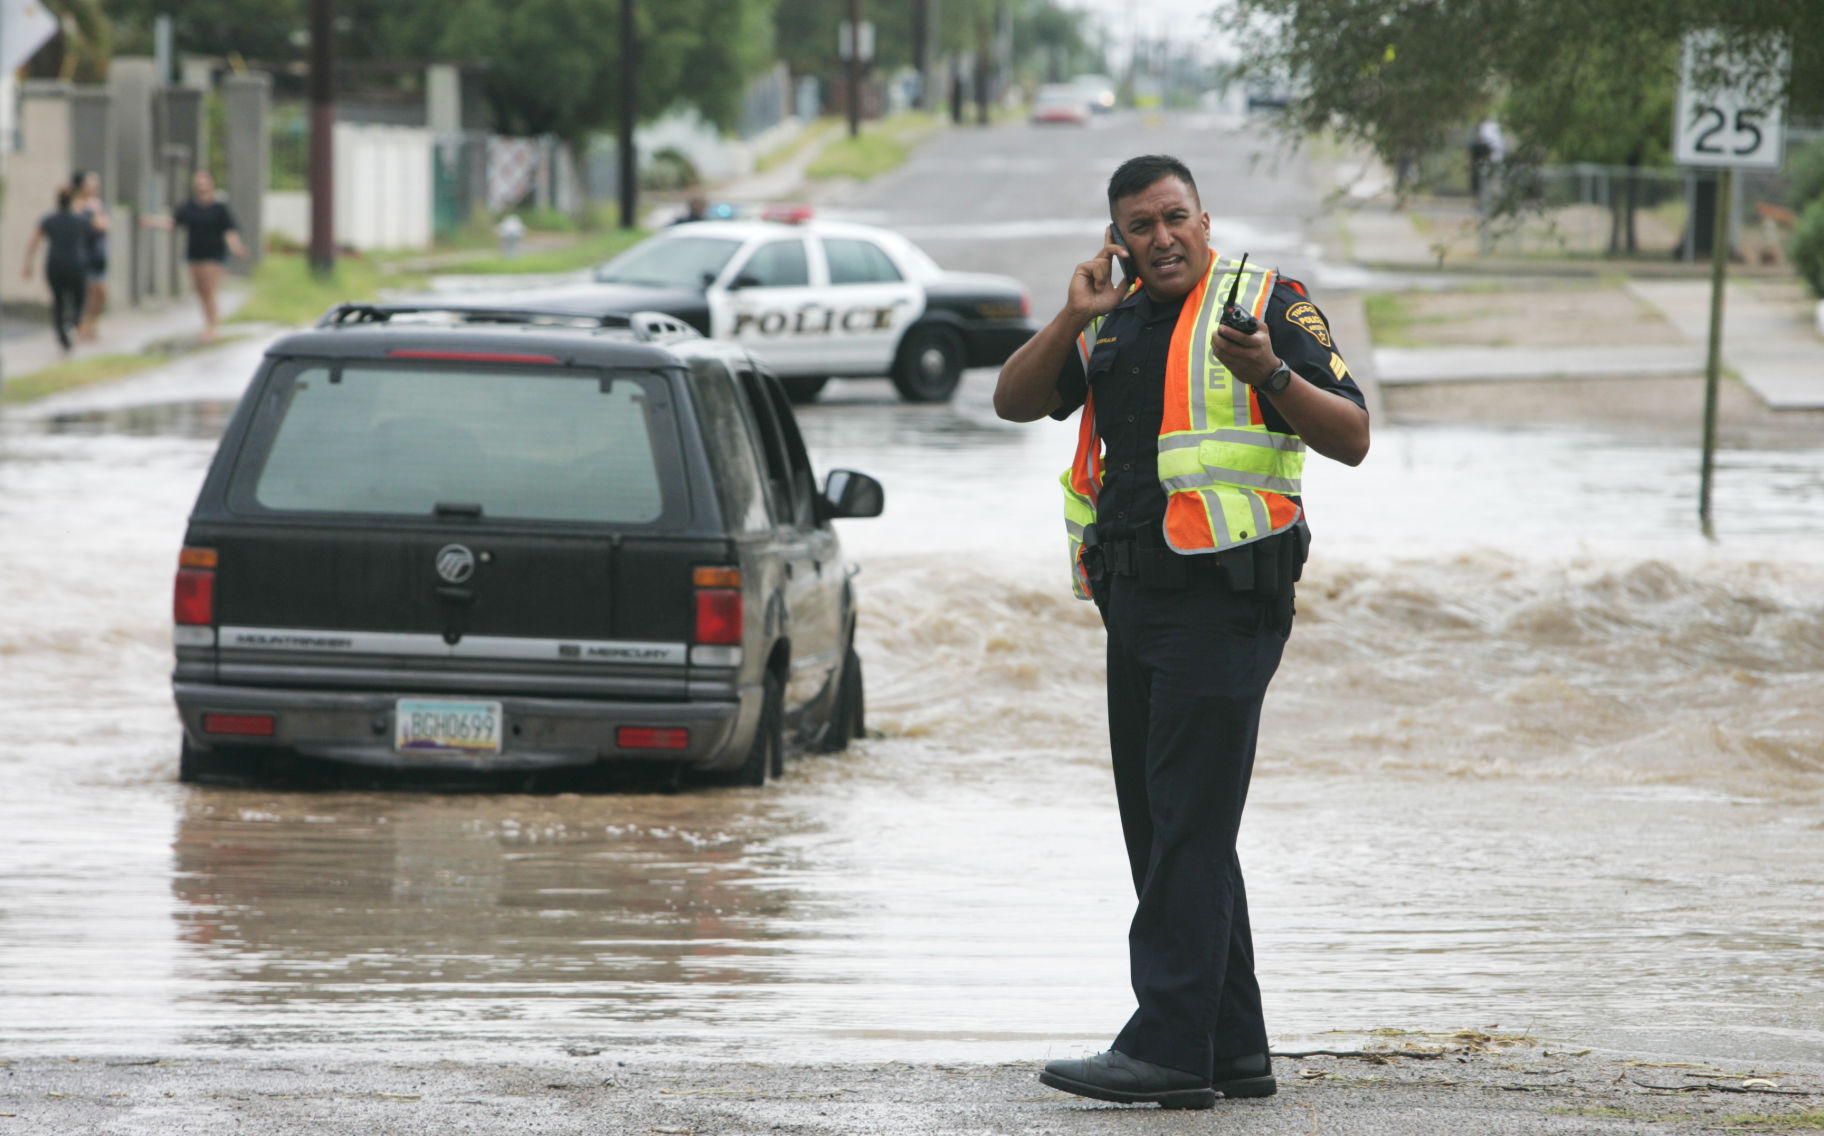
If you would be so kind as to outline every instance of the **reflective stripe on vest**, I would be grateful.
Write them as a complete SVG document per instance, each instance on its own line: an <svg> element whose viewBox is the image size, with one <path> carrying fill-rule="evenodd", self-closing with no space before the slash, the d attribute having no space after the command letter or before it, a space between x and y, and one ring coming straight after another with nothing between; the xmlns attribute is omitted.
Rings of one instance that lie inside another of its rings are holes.
<svg viewBox="0 0 1824 1136"><path fill-rule="evenodd" d="M1168 498L1163 537L1170 548L1185 554L1210 553L1251 543L1286 530L1299 518L1301 508L1288 498L1300 495L1305 445L1296 435L1271 431L1264 424L1254 388L1233 378L1209 347L1223 304L1236 277L1234 264L1222 264L1213 253L1209 273L1186 298L1174 327L1165 376L1164 405L1158 447L1158 476ZM1089 598L1088 582L1081 563L1083 528L1093 522L1104 470L1091 392L1085 396L1075 460L1063 476L1073 589L1080 598ZM1244 272L1237 294L1237 304L1262 319L1274 282L1274 272ZM1087 380L1089 359L1103 318L1098 316L1079 337L1077 347Z"/></svg>

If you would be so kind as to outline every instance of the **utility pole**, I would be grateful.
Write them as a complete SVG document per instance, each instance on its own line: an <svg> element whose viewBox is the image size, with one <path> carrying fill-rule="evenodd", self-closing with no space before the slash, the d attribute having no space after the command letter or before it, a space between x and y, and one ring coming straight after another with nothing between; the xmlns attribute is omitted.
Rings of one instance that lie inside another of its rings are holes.
<svg viewBox="0 0 1824 1136"><path fill-rule="evenodd" d="M922 111L928 111L932 105L930 54L931 0L913 0L912 21L913 65L919 76L919 95L916 106Z"/></svg>
<svg viewBox="0 0 1824 1136"><path fill-rule="evenodd" d="M974 65L974 89L977 125L988 126L990 115L990 51L992 40L989 17L979 14L976 23L976 45Z"/></svg>
<svg viewBox="0 0 1824 1136"><path fill-rule="evenodd" d="M334 272L335 262L333 150L334 102L334 0L310 0L310 166L311 226L309 248L310 268L315 275L326 276Z"/></svg>
<svg viewBox="0 0 1824 1136"><path fill-rule="evenodd" d="M862 41L861 0L848 0L849 22L848 67L848 116L850 137L858 137L860 130L862 64Z"/></svg>
<svg viewBox="0 0 1824 1136"><path fill-rule="evenodd" d="M637 49L635 26L635 0L621 0L620 19L620 46L621 64L619 142L618 153L620 227L625 230L637 227L638 170L634 133L638 115L638 92L636 71Z"/></svg>

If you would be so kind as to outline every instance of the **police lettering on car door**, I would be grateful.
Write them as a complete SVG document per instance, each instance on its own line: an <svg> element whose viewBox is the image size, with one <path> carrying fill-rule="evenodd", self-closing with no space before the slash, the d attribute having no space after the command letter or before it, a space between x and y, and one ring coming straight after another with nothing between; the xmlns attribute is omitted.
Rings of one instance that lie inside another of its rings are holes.
<svg viewBox="0 0 1824 1136"><path fill-rule="evenodd" d="M736 312L732 333L737 338L753 331L763 336L804 335L829 335L838 331L854 332L892 330L898 317L908 305L904 299L885 305L867 305L840 310L815 304L801 306L794 312L780 310Z"/></svg>

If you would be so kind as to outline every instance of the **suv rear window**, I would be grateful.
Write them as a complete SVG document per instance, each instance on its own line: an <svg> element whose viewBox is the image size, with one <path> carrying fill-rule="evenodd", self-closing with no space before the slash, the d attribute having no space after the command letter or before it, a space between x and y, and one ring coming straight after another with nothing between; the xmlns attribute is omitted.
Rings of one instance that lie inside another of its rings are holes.
<svg viewBox="0 0 1824 1136"><path fill-rule="evenodd" d="M268 440L249 503L268 511L430 516L438 505L480 506L484 517L639 525L657 521L681 495L674 467L675 431L662 394L669 390L663 377L648 373L602 374L570 370L400 366L364 362L300 364L281 371L268 394L277 416L260 432Z"/></svg>

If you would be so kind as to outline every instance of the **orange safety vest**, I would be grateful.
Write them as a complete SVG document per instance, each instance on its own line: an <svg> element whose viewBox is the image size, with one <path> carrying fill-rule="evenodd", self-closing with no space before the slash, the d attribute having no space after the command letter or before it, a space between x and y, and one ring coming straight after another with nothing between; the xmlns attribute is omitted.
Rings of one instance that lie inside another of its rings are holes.
<svg viewBox="0 0 1824 1136"><path fill-rule="evenodd" d="M1267 538L1289 529L1300 517L1301 482L1305 445L1297 435L1267 429L1254 388L1235 379L1209 348L1225 299L1237 277L1235 264L1222 264L1212 251L1210 269L1185 302L1173 330L1165 374L1164 407L1158 444L1158 476L1168 500L1163 530L1167 546L1183 554L1214 553ZM1092 391L1088 391L1081 413L1078 445L1071 467L1062 474L1073 588L1078 598L1090 598L1089 582L1081 558L1084 529L1093 522L1103 476L1103 458ZM1237 304L1262 319L1275 279L1275 272L1250 270L1241 273ZM1092 321L1078 337L1077 348L1087 380L1090 356L1105 315Z"/></svg>

